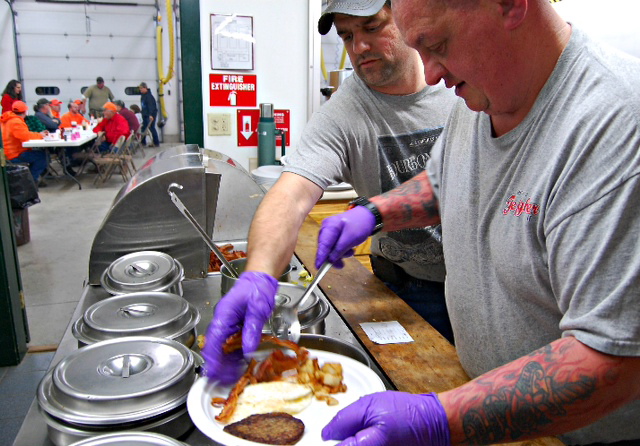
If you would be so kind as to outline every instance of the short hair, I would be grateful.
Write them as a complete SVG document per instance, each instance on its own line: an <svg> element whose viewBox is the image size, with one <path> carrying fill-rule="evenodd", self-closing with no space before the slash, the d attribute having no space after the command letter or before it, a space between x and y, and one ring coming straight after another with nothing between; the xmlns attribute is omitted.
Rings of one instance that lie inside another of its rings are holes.
<svg viewBox="0 0 640 446"><path fill-rule="evenodd" d="M123 101L118 99L119 100L114 100L113 103L117 106L122 107L120 108L125 108L125 105Z"/></svg>
<svg viewBox="0 0 640 446"><path fill-rule="evenodd" d="M97 83L104 83L104 79L101 77L97 77L96 82Z"/></svg>

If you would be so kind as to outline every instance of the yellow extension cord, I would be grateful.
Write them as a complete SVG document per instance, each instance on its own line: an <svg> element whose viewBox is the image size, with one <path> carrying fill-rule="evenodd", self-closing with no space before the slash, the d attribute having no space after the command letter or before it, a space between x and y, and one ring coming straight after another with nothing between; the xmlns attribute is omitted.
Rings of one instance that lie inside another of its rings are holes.
<svg viewBox="0 0 640 446"><path fill-rule="evenodd" d="M158 13L156 32L157 56L157 68L160 79L158 95L160 105L161 115L164 119L168 118L164 101L164 85L168 83L172 78L174 74L175 45L174 36L173 13L173 9L172 0L166 0L166 11L169 30L170 59L168 68L166 74L163 74L163 49L162 34L163 30L160 24L161 17Z"/></svg>

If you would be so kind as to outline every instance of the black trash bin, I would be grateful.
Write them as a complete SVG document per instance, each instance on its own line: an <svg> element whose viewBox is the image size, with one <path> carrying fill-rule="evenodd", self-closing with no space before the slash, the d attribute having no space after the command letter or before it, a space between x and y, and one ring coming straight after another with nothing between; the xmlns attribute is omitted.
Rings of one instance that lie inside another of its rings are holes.
<svg viewBox="0 0 640 446"><path fill-rule="evenodd" d="M17 246L30 242L30 232L28 212L28 207L40 202L36 185L28 167L23 165L6 165L9 188L9 192L13 216L13 223Z"/></svg>

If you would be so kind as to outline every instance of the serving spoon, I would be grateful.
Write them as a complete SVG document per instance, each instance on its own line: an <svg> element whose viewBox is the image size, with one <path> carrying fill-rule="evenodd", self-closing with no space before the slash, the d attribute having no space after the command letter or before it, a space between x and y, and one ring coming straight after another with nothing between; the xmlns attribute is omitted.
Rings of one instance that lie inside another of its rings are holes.
<svg viewBox="0 0 640 446"><path fill-rule="evenodd" d="M301 332L301 327L298 316L298 308L305 303L320 281L332 266L330 262L326 261L321 266L312 282L308 286L303 294L298 298L293 298L281 305L276 307L272 316L269 321L270 326L273 333L278 338L298 343Z"/></svg>
<svg viewBox="0 0 640 446"><path fill-rule="evenodd" d="M177 183L171 183L168 187L167 191L171 199L171 200L178 209L190 222L199 233L207 245L214 253L226 268L232 278L239 278L236 270L219 249L183 203L172 190L174 188L182 190L183 186Z"/></svg>

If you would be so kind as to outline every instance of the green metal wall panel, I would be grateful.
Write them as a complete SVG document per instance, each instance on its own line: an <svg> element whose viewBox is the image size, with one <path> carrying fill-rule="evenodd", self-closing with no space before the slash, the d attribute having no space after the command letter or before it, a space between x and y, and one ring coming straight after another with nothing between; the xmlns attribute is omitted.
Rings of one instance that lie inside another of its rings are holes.
<svg viewBox="0 0 640 446"><path fill-rule="evenodd" d="M185 143L190 144L196 144L202 148L204 144L204 131L202 85L201 50L200 11L199 0L181 0L180 5L180 26L181 60L183 95L183 108Z"/></svg>
<svg viewBox="0 0 640 446"><path fill-rule="evenodd" d="M13 218L9 195L6 169L3 161L0 170L0 248L1 252L0 263L0 366L18 365L27 352L28 332L21 280L16 245L16 241L13 228Z"/></svg>

